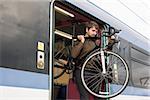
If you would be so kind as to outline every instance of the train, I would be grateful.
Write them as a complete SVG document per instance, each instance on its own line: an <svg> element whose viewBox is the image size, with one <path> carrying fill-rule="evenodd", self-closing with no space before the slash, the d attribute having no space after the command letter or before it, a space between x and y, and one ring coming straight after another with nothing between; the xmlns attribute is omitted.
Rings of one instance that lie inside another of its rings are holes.
<svg viewBox="0 0 150 100"><path fill-rule="evenodd" d="M129 82L127 87L122 94L110 99L115 100L126 100L130 98L138 100L150 100L150 74L149 76L150 68L150 39L145 36L141 35L140 31L129 25L122 20L120 15L119 17L114 15L104 7L97 4L98 0L81 0L83 1L75 0L1 0L0 3L0 100L21 100L19 99L27 100L53 100L54 94L54 86L53 71L54 59L53 61L54 53L54 47L57 37L61 36L63 41L67 40L66 39L70 41L70 37L75 34L79 34L84 32L84 23L88 21L93 20L99 23L97 24L110 26L121 31L118 35L119 36L120 44L119 48L114 50L119 54L125 59L129 67L130 75ZM66 99L68 95L66 91L65 95ZM140 22L142 20L136 19Z"/></svg>

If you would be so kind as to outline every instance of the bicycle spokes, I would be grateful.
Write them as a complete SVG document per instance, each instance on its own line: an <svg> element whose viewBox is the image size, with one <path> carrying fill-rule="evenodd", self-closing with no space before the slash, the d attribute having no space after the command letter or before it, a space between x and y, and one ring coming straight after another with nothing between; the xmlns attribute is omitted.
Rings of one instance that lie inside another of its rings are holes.
<svg viewBox="0 0 150 100"><path fill-rule="evenodd" d="M124 90L127 85L129 77L129 71L127 66L125 62L119 55L112 52L108 52L108 51L101 52L99 51L94 53L85 60L85 62L82 67L81 73L81 77L83 84L88 91L92 94L98 97L105 98L109 98L115 96L119 94ZM105 70L105 74L104 72L103 70ZM102 55L103 57L103 58L101 57ZM101 63L103 62L104 64ZM104 54L101 54L102 53ZM106 66L103 66L104 65Z"/></svg>

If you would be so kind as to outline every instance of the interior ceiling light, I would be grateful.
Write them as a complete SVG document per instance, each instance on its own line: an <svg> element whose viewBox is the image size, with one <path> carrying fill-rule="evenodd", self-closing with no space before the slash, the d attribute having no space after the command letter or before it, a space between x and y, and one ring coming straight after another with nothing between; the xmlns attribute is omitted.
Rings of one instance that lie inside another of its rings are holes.
<svg viewBox="0 0 150 100"><path fill-rule="evenodd" d="M67 15L71 17L75 17L74 14L71 13L63 9L56 6L54 6L55 10L63 14Z"/></svg>

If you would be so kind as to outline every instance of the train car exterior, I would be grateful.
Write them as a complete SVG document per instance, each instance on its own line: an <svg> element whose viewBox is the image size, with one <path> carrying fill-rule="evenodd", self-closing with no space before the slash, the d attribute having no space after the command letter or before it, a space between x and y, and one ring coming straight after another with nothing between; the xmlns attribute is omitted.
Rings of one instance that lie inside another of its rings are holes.
<svg viewBox="0 0 150 100"><path fill-rule="evenodd" d="M63 14L57 13L54 9L55 0L6 0L2 0L0 3L0 100L10 100L8 99L16 100L21 100L19 99L28 100L52 100L54 95L53 91L53 87L54 81L52 77L53 75L53 55L54 51L55 39L56 35L55 30L56 29L70 33L71 34L63 35L64 39L72 34L73 30L73 25L67 22L61 23L61 18L65 18ZM69 9L73 13L81 18L83 22L90 20L95 20L101 24L107 24L117 29L122 29L121 34L120 32L119 37L121 45L117 48L118 45L115 45L113 50L121 55L126 61L129 67L130 71L130 78L128 86L122 94L112 99L113 100L121 100L131 98L138 100L142 99L147 100L150 98L150 74L149 76L150 68L150 52L149 50L150 40L142 36L136 31L118 19L107 12L103 9L98 7L91 2L91 0L84 0L81 2L77 0L67 0L63 1L56 1L56 5L63 8L67 10ZM76 21L80 23L81 19ZM79 32L84 30L78 30Z"/></svg>

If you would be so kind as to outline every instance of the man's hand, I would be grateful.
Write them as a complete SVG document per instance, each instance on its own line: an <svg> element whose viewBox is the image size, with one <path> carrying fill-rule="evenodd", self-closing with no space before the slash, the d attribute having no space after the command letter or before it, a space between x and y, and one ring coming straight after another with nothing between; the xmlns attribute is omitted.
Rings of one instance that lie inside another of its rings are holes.
<svg viewBox="0 0 150 100"><path fill-rule="evenodd" d="M77 37L83 44L85 40L84 35L78 35Z"/></svg>

